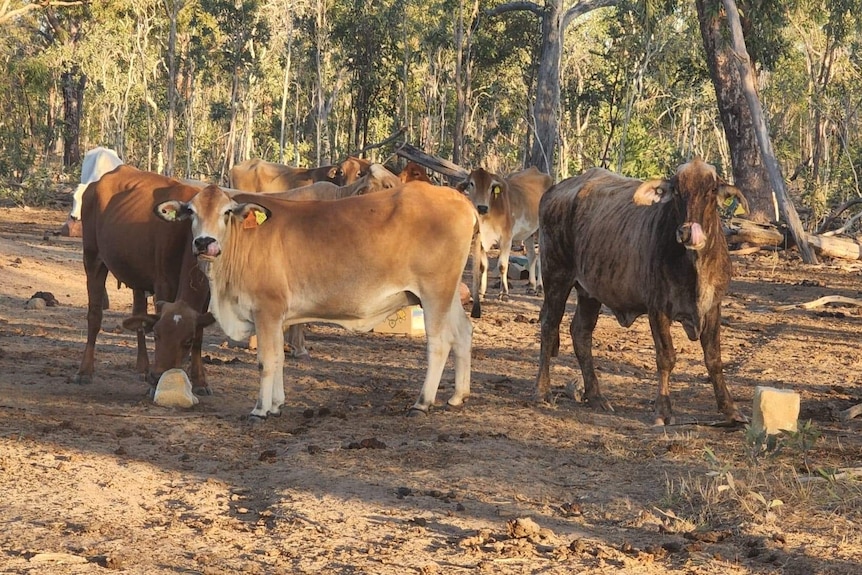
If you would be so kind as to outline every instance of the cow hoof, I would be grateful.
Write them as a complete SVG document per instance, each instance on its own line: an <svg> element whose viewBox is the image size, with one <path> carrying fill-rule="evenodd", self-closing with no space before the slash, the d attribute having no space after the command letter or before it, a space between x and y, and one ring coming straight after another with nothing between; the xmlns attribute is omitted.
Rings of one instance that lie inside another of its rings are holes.
<svg viewBox="0 0 862 575"><path fill-rule="evenodd" d="M659 428L666 426L674 425L676 421L674 415L665 415L667 416L660 415L656 415L653 422L653 426Z"/></svg>
<svg viewBox="0 0 862 575"><path fill-rule="evenodd" d="M147 398L152 401L155 397L155 393L157 388L156 385L150 385L147 394Z"/></svg>
<svg viewBox="0 0 862 575"><path fill-rule="evenodd" d="M453 404L448 402L447 401L446 408L447 411L451 411L458 412L463 410L466 404L462 401L457 404Z"/></svg>
<svg viewBox="0 0 862 575"><path fill-rule="evenodd" d="M247 423L253 426L260 425L266 421L267 416L263 416L251 413L247 419Z"/></svg>
<svg viewBox="0 0 862 575"><path fill-rule="evenodd" d="M509 300L509 295L504 293L499 295L499 301L506 302L510 301Z"/></svg>
<svg viewBox="0 0 862 575"><path fill-rule="evenodd" d="M206 385L201 386L193 387L193 393L198 396L212 396L213 392L211 388Z"/></svg>
<svg viewBox="0 0 862 575"><path fill-rule="evenodd" d="M414 406L408 410L406 417L413 418L423 416L428 416L428 408L424 409Z"/></svg>
<svg viewBox="0 0 862 575"><path fill-rule="evenodd" d="M615 411L609 401L600 395L591 396L584 396L584 402L588 405L593 408L599 408L605 411L611 412Z"/></svg>
<svg viewBox="0 0 862 575"><path fill-rule="evenodd" d="M749 419L735 408L731 413L726 415L727 423L733 426L737 426L741 427L750 423Z"/></svg>
<svg viewBox="0 0 862 575"><path fill-rule="evenodd" d="M71 380L73 384L80 385L87 385L92 383L93 381L92 375L82 374L76 374Z"/></svg>
<svg viewBox="0 0 862 575"><path fill-rule="evenodd" d="M267 415L268 416L277 417L281 417L282 413L283 412L279 409L275 411L269 411Z"/></svg>

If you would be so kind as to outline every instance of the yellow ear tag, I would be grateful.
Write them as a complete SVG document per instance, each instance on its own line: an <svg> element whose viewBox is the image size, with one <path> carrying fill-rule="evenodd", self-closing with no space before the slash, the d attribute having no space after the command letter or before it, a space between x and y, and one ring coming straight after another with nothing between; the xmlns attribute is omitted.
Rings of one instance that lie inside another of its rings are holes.
<svg viewBox="0 0 862 575"><path fill-rule="evenodd" d="M250 210L247 214L243 221L242 227L245 229L251 229L256 227L263 223L267 218L266 214L264 212L256 210Z"/></svg>
<svg viewBox="0 0 862 575"><path fill-rule="evenodd" d="M168 211L163 211L162 214L165 220L172 222L176 220L177 214L176 210L166 210Z"/></svg>

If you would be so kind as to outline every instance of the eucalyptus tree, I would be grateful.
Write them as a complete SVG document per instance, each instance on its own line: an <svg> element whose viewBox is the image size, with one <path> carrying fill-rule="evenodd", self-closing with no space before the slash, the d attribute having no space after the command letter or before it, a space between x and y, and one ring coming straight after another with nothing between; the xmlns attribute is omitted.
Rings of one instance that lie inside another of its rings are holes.
<svg viewBox="0 0 862 575"><path fill-rule="evenodd" d="M65 167L78 164L81 159L80 141L81 115L84 104L84 93L87 82L87 78L75 56L77 44L81 42L87 30L87 22L90 12L89 5L84 3L79 5L65 6L61 9L49 4L43 11L45 25L41 30L46 43L60 48L65 55L62 59L61 86L64 116L63 137L63 158Z"/></svg>
<svg viewBox="0 0 862 575"><path fill-rule="evenodd" d="M601 8L617 6L619 0L578 0L570 6L563 0L546 0L543 6L529 1L508 2L490 9L486 14L492 17L515 11L529 11L540 20L542 29L538 63L538 72L531 109L531 116L534 134L525 165L535 166L546 173L555 173L556 160L554 154L557 145L560 104L560 71L563 42L565 31L574 21L585 14Z"/></svg>
<svg viewBox="0 0 862 575"><path fill-rule="evenodd" d="M217 49L210 62L219 70L227 74L231 85L228 105L228 129L221 172L222 176L238 161L248 156L255 101L249 92L260 78L261 61L270 38L270 28L262 13L260 0L200 0L202 10L213 18L214 27L209 31L217 36ZM243 113L246 120L244 126L239 125ZM201 17L198 22L202 25L209 23ZM249 137L241 142L242 131Z"/></svg>

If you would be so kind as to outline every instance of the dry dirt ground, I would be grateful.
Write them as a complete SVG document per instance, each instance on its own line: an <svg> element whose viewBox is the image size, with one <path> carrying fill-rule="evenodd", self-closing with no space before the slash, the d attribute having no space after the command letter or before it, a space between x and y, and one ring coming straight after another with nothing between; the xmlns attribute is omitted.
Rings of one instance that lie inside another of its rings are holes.
<svg viewBox="0 0 862 575"><path fill-rule="evenodd" d="M247 350L229 345L216 327L207 333L204 349L214 394L187 412L154 406L134 369L134 336L119 325L131 310L131 293L108 282L112 304L97 342L97 381L85 387L70 383L84 347L86 298L79 240L53 236L66 216L59 210L1 208L0 223L0 572L5 573L266 573L386 574L531 573L731 573L856 574L862 569L862 483L829 475L835 470L862 466L862 421L839 422L836 412L862 401L860 383L862 311L849 306L775 312L777 305L806 302L825 295L860 296L860 266L838 261L804 267L794 252L734 256L735 278L725 302L724 360L734 395L748 416L756 384L788 388L801 393L803 431L765 448L742 430L707 425L719 419L698 346L673 327L679 358L672 382L679 425L661 429L650 426L655 383L652 343L645 317L626 331L608 313L599 318L595 354L605 392L617 411L595 411L563 394L567 382L580 380L564 320L563 352L551 371L558 399L542 406L531 401L537 364L540 298L526 296L525 281L515 281L511 303L486 302L484 318L474 321L472 397L463 410L436 409L426 418L403 417L418 393L425 366L423 338L361 333L315 324L309 334L312 361L287 360L288 401L283 416L252 427L245 420L257 397L256 357ZM36 291L52 292L60 305L40 309L24 307ZM451 359L438 400L452 392Z"/></svg>

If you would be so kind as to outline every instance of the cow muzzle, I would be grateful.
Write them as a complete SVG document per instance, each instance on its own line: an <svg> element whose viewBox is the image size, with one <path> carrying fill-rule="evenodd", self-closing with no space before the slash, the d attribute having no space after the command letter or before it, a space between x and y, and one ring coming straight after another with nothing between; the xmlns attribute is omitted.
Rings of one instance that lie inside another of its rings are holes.
<svg viewBox="0 0 862 575"><path fill-rule="evenodd" d="M706 236L700 224L688 222L683 224L677 229L676 234L677 242L684 245L688 249L698 251L702 249L706 243Z"/></svg>
<svg viewBox="0 0 862 575"><path fill-rule="evenodd" d="M211 237L196 237L193 244L194 250L194 255L202 258L209 259L215 258L221 254L221 250L217 241Z"/></svg>
<svg viewBox="0 0 862 575"><path fill-rule="evenodd" d="M480 215L485 215L489 212L489 207L486 205L477 205L477 210Z"/></svg>

